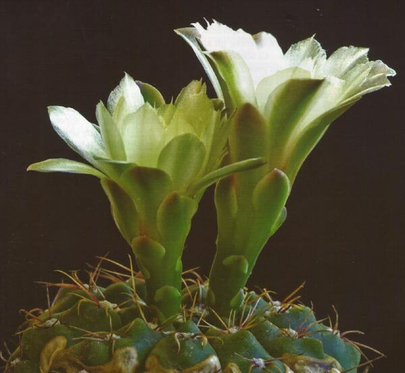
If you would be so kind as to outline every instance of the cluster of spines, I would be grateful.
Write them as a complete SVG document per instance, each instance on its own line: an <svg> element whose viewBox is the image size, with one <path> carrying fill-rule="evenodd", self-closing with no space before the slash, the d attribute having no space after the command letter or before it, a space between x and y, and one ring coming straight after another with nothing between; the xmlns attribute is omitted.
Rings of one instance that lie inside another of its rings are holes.
<svg viewBox="0 0 405 373"><path fill-rule="evenodd" d="M68 373L101 372L122 373L145 372L204 372L208 373L221 372L272 372L277 373L326 372L330 373L355 372L362 366L370 367L371 362L360 349L363 345L350 341L344 333L339 333L337 323L327 326L316 320L312 309L296 304L300 287L281 302L273 301L269 291L264 290L261 294L246 292L245 302L239 310L234 310L225 318L205 306L206 285L194 270L186 272L194 278L186 277L183 282L182 312L162 323L155 318L143 300L145 296L145 286L141 275L133 271L131 264L129 268L103 257L103 260L117 265L126 272L104 268L99 265L89 273L88 284L83 283L76 272L67 275L71 283L49 284L60 287L56 296L46 311L37 309L26 313L26 320L19 333L19 346L6 360L6 373ZM104 288L96 284L100 278L108 279L111 283ZM360 363L361 354L365 359L365 363Z"/></svg>

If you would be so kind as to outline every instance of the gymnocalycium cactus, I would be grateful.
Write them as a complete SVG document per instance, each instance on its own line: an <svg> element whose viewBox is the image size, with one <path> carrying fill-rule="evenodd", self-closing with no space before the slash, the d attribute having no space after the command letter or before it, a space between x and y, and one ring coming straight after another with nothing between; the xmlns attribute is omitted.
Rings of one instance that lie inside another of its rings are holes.
<svg viewBox="0 0 405 373"><path fill-rule="evenodd" d="M61 107L49 107L52 125L65 142L91 165L65 159L52 159L30 165L29 170L86 174L98 177L111 205L113 218L122 235L133 250L140 273L106 258L101 261L117 264L121 271L103 268L100 264L90 273L88 283L84 283L75 271L70 277L72 284L62 284L53 303L44 311L28 312L18 347L9 357L6 370L13 373L158 372L272 372L323 373L356 372L361 365L359 344L351 341L333 325L328 326L316 320L312 309L296 303L296 291L280 302L274 300L265 289L260 294L246 290L245 284L264 245L286 219L285 205L300 166L332 122L365 94L389 85L388 77L396 73L380 61L368 61L366 48L342 47L328 58L314 37L295 44L284 55L272 35L265 33L254 35L215 22L204 28L199 23L190 28L176 30L193 48L204 67L218 95L217 99L208 99L203 82L195 81L182 90L174 102L167 103L157 89L146 83L136 82L127 74L109 96L106 108L101 101L96 108L97 125L89 122L73 109ZM191 271L182 278L182 251L201 197L206 188L216 183L215 202L218 218L217 252L207 282Z"/></svg>

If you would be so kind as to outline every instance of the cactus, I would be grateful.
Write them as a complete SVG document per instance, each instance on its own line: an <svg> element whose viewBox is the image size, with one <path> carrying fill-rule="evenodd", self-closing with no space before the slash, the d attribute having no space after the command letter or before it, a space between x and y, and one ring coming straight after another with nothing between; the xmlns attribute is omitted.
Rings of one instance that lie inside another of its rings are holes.
<svg viewBox="0 0 405 373"><path fill-rule="evenodd" d="M360 352L356 344L344 339L330 327L316 320L312 309L295 303L291 295L282 302L274 301L266 290L261 294L246 291L243 306L228 317L221 317L206 306L207 283L193 272L185 275L181 311L175 318L165 323L160 323L153 310L145 301L147 289L143 275L133 270L132 265L126 267L107 258L102 258L101 262L90 272L86 283L80 279L78 273L66 274L71 281L60 284L47 284L48 287L57 286L58 290L54 300L45 311L37 310L26 312L26 322L22 327L19 348L9 357L7 369L11 373L26 372L44 373L53 372L113 372L117 373L142 372L221 372L300 372L317 371L338 372L358 367L360 360Z"/></svg>
<svg viewBox="0 0 405 373"><path fill-rule="evenodd" d="M267 290L257 293L247 290L245 286L261 250L286 219L286 203L301 165L333 121L366 94L391 84L387 77L396 75L394 71L380 61L369 61L365 48L342 47L328 58L314 37L295 44L284 55L272 34L263 33L254 36L215 22L204 28L199 24L175 31L191 45L217 92L218 99L209 99L202 81L193 81L172 101L166 102L158 90L149 84L135 81L127 74L109 96L106 107L101 101L96 108L97 124L92 124L72 108L50 107L49 112L52 125L61 138L90 164L64 159L51 159L32 164L27 170L43 172L64 172L90 175L98 178L111 206L112 218L135 257L139 272L134 270L131 258L129 268L104 257L90 274L85 284L76 272L67 275L72 283L55 284L59 289L53 302L44 310L26 311L26 320L21 329L19 346L7 359L6 371L11 373L160 372L233 372L330 373L355 372L365 364L367 372L370 361L361 348L376 350L348 339L347 334L339 331L338 324L316 319L313 310L297 302L297 289L282 301L275 301ZM218 219L217 251L207 282L193 271L183 272L182 252L204 190L216 184L215 201ZM119 269L103 268L103 263L115 264Z"/></svg>

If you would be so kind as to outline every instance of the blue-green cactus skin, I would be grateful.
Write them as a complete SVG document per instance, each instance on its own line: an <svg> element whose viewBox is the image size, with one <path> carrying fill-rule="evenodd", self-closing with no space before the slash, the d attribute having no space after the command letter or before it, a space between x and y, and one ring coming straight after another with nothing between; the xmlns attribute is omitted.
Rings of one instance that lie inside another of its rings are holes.
<svg viewBox="0 0 405 373"><path fill-rule="evenodd" d="M221 317L206 306L207 284L196 283L183 290L182 296L183 312L161 324L142 298L147 299L144 279L136 276L128 280L115 280L106 287L92 286L63 287L59 291L52 306L25 324L20 339L19 346L9 358L6 373L100 373L167 372L204 372L245 373L267 372L278 373L330 371L334 373L349 370L355 373L360 362L360 352L352 343L340 337L339 333L317 321L312 310L302 305L284 304L259 296L253 292L246 292L243 306L229 315Z"/></svg>

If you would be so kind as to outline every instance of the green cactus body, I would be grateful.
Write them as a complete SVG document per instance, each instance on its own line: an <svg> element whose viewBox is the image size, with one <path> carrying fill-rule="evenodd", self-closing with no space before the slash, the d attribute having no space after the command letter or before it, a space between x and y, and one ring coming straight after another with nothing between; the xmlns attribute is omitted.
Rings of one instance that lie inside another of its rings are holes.
<svg viewBox="0 0 405 373"><path fill-rule="evenodd" d="M134 272L129 280L116 278L104 288L93 284L92 288L77 280L75 285L67 285L59 290L52 306L30 321L21 334L20 345L10 358L6 369L7 373L91 373L108 372L112 373L157 372L167 373L186 372L226 372L230 373L259 372L287 373L296 372L339 372L350 369L355 373L360 362L360 352L326 326L317 322L311 309L301 305L291 304L287 306L251 292L244 293L244 300L238 312L231 313L228 318L222 318L206 306L207 284L196 280L193 285L182 289L182 311L173 320L162 323L146 302L139 296L138 292L147 298L144 280L140 274Z"/></svg>

